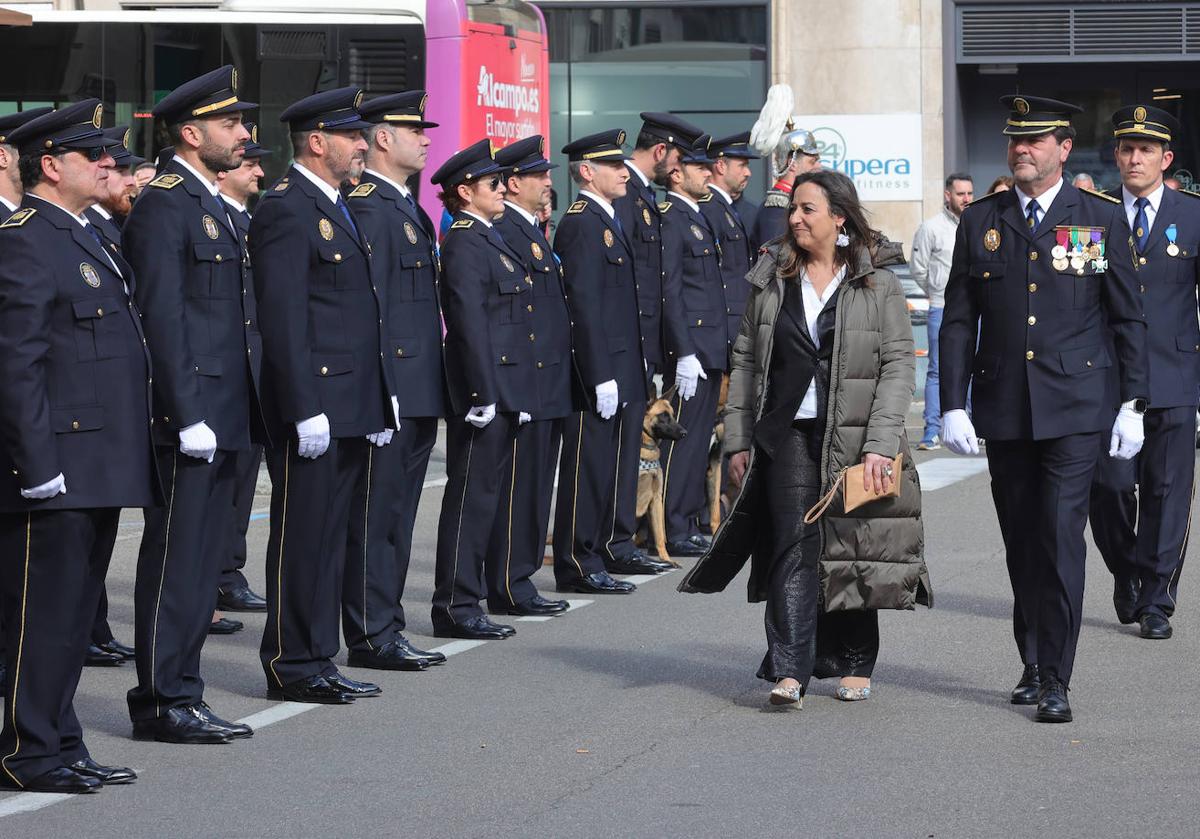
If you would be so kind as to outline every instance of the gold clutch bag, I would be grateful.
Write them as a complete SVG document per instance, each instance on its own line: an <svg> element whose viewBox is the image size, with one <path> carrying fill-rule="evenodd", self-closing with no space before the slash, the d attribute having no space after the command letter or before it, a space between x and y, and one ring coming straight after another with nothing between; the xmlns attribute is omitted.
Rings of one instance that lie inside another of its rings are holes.
<svg viewBox="0 0 1200 839"><path fill-rule="evenodd" d="M885 492L877 494L872 490L864 490L863 483L865 464L858 464L844 469L829 490L805 515L804 520L805 524L812 524L823 514L836 496L838 490L842 487L844 494L844 511L848 513L867 503L882 498L899 497L903 455L898 453L891 463L892 471L890 486Z"/></svg>

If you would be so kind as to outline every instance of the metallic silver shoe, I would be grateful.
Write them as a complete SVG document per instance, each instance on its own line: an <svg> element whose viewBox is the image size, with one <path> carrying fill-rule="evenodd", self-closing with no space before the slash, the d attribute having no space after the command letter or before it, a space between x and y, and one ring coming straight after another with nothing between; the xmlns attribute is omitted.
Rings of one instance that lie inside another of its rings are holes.
<svg viewBox="0 0 1200 839"><path fill-rule="evenodd" d="M836 692L836 699L847 702L862 701L868 699L871 694L871 686L853 688L849 687L839 686Z"/></svg>
<svg viewBox="0 0 1200 839"><path fill-rule="evenodd" d="M802 708L803 702L803 695L799 686L785 687L777 686L769 693L769 703L773 706L794 706L797 708Z"/></svg>

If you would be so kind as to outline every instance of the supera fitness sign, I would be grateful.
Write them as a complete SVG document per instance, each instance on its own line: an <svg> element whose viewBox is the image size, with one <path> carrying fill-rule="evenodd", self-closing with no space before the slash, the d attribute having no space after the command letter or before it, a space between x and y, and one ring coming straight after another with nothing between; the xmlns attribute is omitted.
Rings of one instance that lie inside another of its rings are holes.
<svg viewBox="0 0 1200 839"><path fill-rule="evenodd" d="M486 135L500 147L534 134L548 135L549 116L544 94L548 87L548 69L538 41L505 35L500 27L486 24L470 23L467 30L466 65L463 80L465 102L474 102L475 108L464 108L464 143Z"/></svg>
<svg viewBox="0 0 1200 839"><path fill-rule="evenodd" d="M905 201L922 199L922 160L921 119L919 114L886 114L882 115L811 115L794 117L796 127L810 130L818 146L823 166L844 173L854 181L861 201Z"/></svg>

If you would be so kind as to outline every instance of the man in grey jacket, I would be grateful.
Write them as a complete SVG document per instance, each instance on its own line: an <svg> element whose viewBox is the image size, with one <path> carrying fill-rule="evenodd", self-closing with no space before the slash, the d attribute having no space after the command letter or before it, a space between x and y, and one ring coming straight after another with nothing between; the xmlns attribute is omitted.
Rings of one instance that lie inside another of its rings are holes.
<svg viewBox="0 0 1200 839"><path fill-rule="evenodd" d="M930 304L927 326L928 334L928 366L925 383L924 431L918 449L931 451L940 447L941 416L939 400L938 351L938 338L945 303L944 292L948 280L959 219L964 209L973 199L973 182L970 174L952 173L945 180L944 207L937 215L925 221L918 229L913 240L911 266L912 277L929 296Z"/></svg>

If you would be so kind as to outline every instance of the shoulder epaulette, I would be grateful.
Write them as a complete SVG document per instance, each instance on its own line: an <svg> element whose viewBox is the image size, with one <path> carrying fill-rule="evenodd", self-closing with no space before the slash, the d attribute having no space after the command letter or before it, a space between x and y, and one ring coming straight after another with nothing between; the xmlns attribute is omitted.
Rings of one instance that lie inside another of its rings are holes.
<svg viewBox="0 0 1200 839"><path fill-rule="evenodd" d="M790 202L789 197L781 192L769 191L764 200L763 207L776 208L784 208L788 207Z"/></svg>
<svg viewBox="0 0 1200 839"><path fill-rule="evenodd" d="M461 219L452 223L450 230L461 229L468 229L472 227L475 222L470 219Z"/></svg>
<svg viewBox="0 0 1200 839"><path fill-rule="evenodd" d="M1081 192L1085 193L1112 203L1121 204L1121 200L1109 195L1090 189L1079 187Z"/></svg>
<svg viewBox="0 0 1200 839"><path fill-rule="evenodd" d="M657 208L660 213L664 213L668 211L672 206L672 202L668 201L663 201L658 204Z"/></svg>
<svg viewBox="0 0 1200 839"><path fill-rule="evenodd" d="M37 210L34 208L20 208L11 215L2 223L0 223L0 228L20 227L36 214Z"/></svg>
<svg viewBox="0 0 1200 839"><path fill-rule="evenodd" d="M183 177L177 174L171 173L164 173L151 180L148 185L154 187L165 189L172 189L184 181Z"/></svg>
<svg viewBox="0 0 1200 839"><path fill-rule="evenodd" d="M704 196L698 199L698 203L703 203L710 202L713 196L711 191Z"/></svg>
<svg viewBox="0 0 1200 839"><path fill-rule="evenodd" d="M580 200L575 202L567 209L566 214L577 214L583 212L587 206L587 202L584 200Z"/></svg>
<svg viewBox="0 0 1200 839"><path fill-rule="evenodd" d="M1002 194L1008 190L997 190L997 191L986 194L977 198L972 199L972 203L978 203L985 200L990 199Z"/></svg>
<svg viewBox="0 0 1200 839"><path fill-rule="evenodd" d="M349 193L349 197L352 198L365 197L370 195L377 189L377 184L373 183L364 183L357 186L354 190Z"/></svg>
<svg viewBox="0 0 1200 839"><path fill-rule="evenodd" d="M1181 189L1177 190L1180 194L1184 194L1192 197L1200 199L1200 194L1194 191Z"/></svg>
<svg viewBox="0 0 1200 839"><path fill-rule="evenodd" d="M290 182L284 178L276 184L273 189L274 192L285 192L290 186Z"/></svg>

